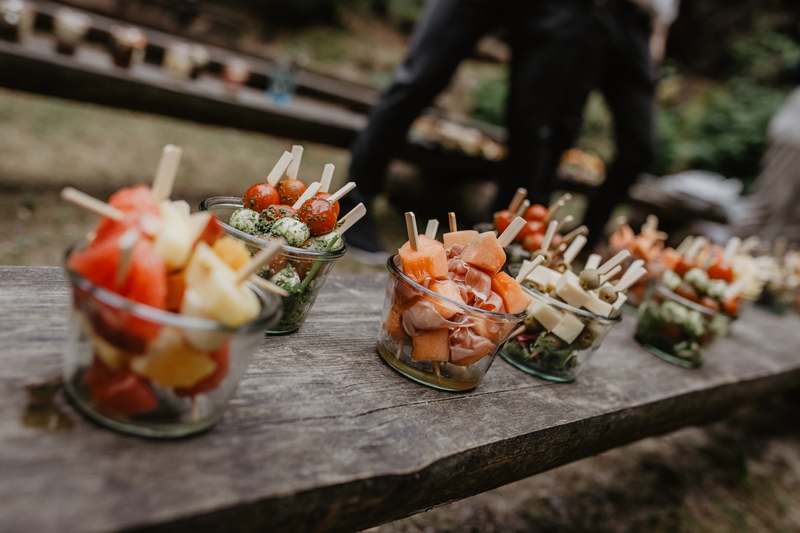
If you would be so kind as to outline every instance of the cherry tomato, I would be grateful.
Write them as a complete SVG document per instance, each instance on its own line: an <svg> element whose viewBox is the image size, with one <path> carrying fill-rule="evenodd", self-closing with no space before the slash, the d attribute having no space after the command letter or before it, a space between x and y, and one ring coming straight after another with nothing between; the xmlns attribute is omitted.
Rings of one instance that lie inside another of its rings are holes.
<svg viewBox="0 0 800 533"><path fill-rule="evenodd" d="M733 274L732 270L730 266L724 263L714 263L708 268L707 272L710 278L713 279L723 280L730 284L733 280Z"/></svg>
<svg viewBox="0 0 800 533"><path fill-rule="evenodd" d="M543 224L538 221L531 221L526 223L517 235L514 241L523 241L525 237L531 234L538 233L544 234L545 229Z"/></svg>
<svg viewBox="0 0 800 533"><path fill-rule="evenodd" d="M276 189L280 196L280 203L286 205L292 206L306 190L306 185L300 180L292 178L287 178L282 180L277 184Z"/></svg>
<svg viewBox="0 0 800 533"><path fill-rule="evenodd" d="M282 204L274 204L267 208L264 212L266 217L270 220L276 220L282 218L290 218L295 216L296 212L291 206Z"/></svg>
<svg viewBox="0 0 800 533"><path fill-rule="evenodd" d="M522 247L526 250L532 252L540 249L544 239L544 235L540 233L531 233L524 238L522 242Z"/></svg>
<svg viewBox="0 0 800 533"><path fill-rule="evenodd" d="M334 209L335 215L338 219L340 212L340 206L338 201L335 202L331 204ZM316 197L322 198L327 200L331 195L331 193L325 192L317 192Z"/></svg>
<svg viewBox="0 0 800 533"><path fill-rule="evenodd" d="M698 296L697 292L692 285L686 282L682 282L673 292L677 295L694 302L698 302Z"/></svg>
<svg viewBox="0 0 800 533"><path fill-rule="evenodd" d="M735 298L724 298L721 303L722 305L722 309L725 314L733 317L738 315L738 300Z"/></svg>
<svg viewBox="0 0 800 533"><path fill-rule="evenodd" d="M114 371L95 358L83 377L83 382L100 410L109 414L131 416L151 411L157 407L158 401L149 383L126 368Z"/></svg>
<svg viewBox="0 0 800 533"><path fill-rule="evenodd" d="M271 205L281 203L281 199L277 189L272 185L268 183L257 183L248 188L242 199L243 206L259 213Z"/></svg>
<svg viewBox="0 0 800 533"><path fill-rule="evenodd" d="M705 296L700 299L698 303L703 306L708 308L716 312L720 311L721 307L719 302L709 296Z"/></svg>
<svg viewBox="0 0 800 533"><path fill-rule="evenodd" d="M552 239L550 248L555 249L562 245L564 241L563 237L559 234L555 233Z"/></svg>
<svg viewBox="0 0 800 533"><path fill-rule="evenodd" d="M325 199L316 197L312 197L304 203L297 211L297 218L308 225L312 236L321 235L332 231L336 225L336 215L333 207L329 201Z"/></svg>
<svg viewBox="0 0 800 533"><path fill-rule="evenodd" d="M683 334L682 330L680 326L676 324L663 324L661 328L660 336L665 340L669 342L677 342L683 339Z"/></svg>
<svg viewBox="0 0 800 533"><path fill-rule="evenodd" d="M695 262L686 258L682 257L676 265L675 267L675 271L680 277L684 276L686 272L697 266Z"/></svg>
<svg viewBox="0 0 800 533"><path fill-rule="evenodd" d="M504 209L494 214L493 221L494 226L497 232L502 234L508 227L515 218L515 214L511 210Z"/></svg>
<svg viewBox="0 0 800 533"><path fill-rule="evenodd" d="M544 206L540 204L533 204L527 209L523 215L523 218L528 221L534 221L543 222L547 216L549 210Z"/></svg>

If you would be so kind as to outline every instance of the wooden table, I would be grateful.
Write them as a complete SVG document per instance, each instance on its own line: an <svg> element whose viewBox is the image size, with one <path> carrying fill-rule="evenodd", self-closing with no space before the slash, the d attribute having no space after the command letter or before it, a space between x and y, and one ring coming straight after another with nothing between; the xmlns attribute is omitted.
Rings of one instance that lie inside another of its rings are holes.
<svg viewBox="0 0 800 533"><path fill-rule="evenodd" d="M573 385L555 384L533 378L498 360L478 389L468 393L447 393L420 386L398 375L378 358L375 346L385 288L385 275L334 275L330 277L307 321L298 333L264 340L220 423L205 434L178 441L149 441L118 434L87 421L57 394L54 406L45 401L30 409L25 386L59 376L70 296L60 268L0 267L0 403L0 532L93 531L147 529L159 531L356 530L469 496L637 439L716 419L742 404L800 384L800 322L796 315L776 317L752 308L735 324L731 335L719 341L700 370L688 370L665 363L643 351L631 338L636 319L628 316L613 330L585 373Z"/></svg>

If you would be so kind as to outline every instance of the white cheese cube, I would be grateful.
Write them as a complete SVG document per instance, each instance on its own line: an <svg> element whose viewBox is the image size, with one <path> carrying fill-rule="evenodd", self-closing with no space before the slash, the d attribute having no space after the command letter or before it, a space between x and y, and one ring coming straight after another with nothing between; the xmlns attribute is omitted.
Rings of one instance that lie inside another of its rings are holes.
<svg viewBox="0 0 800 533"><path fill-rule="evenodd" d="M557 295L569 305L576 308L579 308L592 296L580 286L577 276L571 277L565 274L559 282L555 290Z"/></svg>
<svg viewBox="0 0 800 533"><path fill-rule="evenodd" d="M604 316L609 316L613 309L612 305L602 300L594 294L589 294L589 297L582 305L585 309L597 315Z"/></svg>
<svg viewBox="0 0 800 533"><path fill-rule="evenodd" d="M627 295L621 292L617 294L618 298L617 299L612 306L613 312L619 312L619 311L626 301L627 299Z"/></svg>
<svg viewBox="0 0 800 533"><path fill-rule="evenodd" d="M573 315L569 314L565 314L562 319L555 328L552 329L552 333L568 343L572 343L580 334L584 328L584 324L577 318Z"/></svg>
<svg viewBox="0 0 800 533"><path fill-rule="evenodd" d="M547 290L550 291L554 290L560 281L563 277L561 273L551 269L547 269L550 270Z"/></svg>
<svg viewBox="0 0 800 533"><path fill-rule="evenodd" d="M562 317L561 313L554 309L550 305L534 299L528 309L529 313L546 329L551 332L561 321Z"/></svg>
<svg viewBox="0 0 800 533"><path fill-rule="evenodd" d="M537 267L527 275L526 280L534 283L541 292L547 292L550 281L550 273L555 271L541 265ZM526 267L524 262L522 268Z"/></svg>

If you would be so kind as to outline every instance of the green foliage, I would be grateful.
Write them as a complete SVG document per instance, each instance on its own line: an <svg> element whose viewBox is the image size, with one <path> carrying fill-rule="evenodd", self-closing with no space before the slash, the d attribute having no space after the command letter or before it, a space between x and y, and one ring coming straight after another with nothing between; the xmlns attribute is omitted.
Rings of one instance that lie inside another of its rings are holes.
<svg viewBox="0 0 800 533"><path fill-rule="evenodd" d="M508 93L507 80L493 77L482 80L475 88L473 92L474 105L472 115L475 118L492 124L503 125L505 120L505 106Z"/></svg>

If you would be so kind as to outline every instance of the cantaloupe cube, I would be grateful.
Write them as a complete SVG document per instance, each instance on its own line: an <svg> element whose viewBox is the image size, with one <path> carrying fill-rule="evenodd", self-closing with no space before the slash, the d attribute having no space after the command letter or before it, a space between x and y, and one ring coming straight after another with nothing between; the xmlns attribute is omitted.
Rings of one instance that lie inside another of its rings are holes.
<svg viewBox="0 0 800 533"><path fill-rule="evenodd" d="M460 303L464 303L458 286L452 280L446 279L442 280L432 281L428 287L431 291L450 300ZM426 299L430 300L436 310L443 318L448 319L462 310L461 308L444 300L427 296Z"/></svg>
<svg viewBox="0 0 800 533"><path fill-rule="evenodd" d="M474 239L478 237L479 233L474 230L463 230L443 234L443 239L444 247L448 249L457 244L460 245L469 245Z"/></svg>
<svg viewBox="0 0 800 533"><path fill-rule="evenodd" d="M413 339L412 359L415 361L434 361L447 362L449 359L450 348L449 339L449 329L442 328L428 331L420 331Z"/></svg>
<svg viewBox="0 0 800 533"><path fill-rule="evenodd" d="M407 336L402 326L402 319L400 314L393 307L389 311L388 316L381 326L393 339L398 340Z"/></svg>
<svg viewBox="0 0 800 533"><path fill-rule="evenodd" d="M506 259L505 253L498 241L495 233L491 231L479 234L467 247L462 255L461 259L467 263L475 266L493 275L499 271L505 263Z"/></svg>
<svg viewBox="0 0 800 533"><path fill-rule="evenodd" d="M242 241L226 235L221 237L213 243L212 250L226 263L234 270L238 270L250 261L251 255L246 246Z"/></svg>
<svg viewBox="0 0 800 533"><path fill-rule="evenodd" d="M530 303L531 299L514 279L504 272L499 272L493 276L491 286L493 291L499 295L504 303L507 313L514 314L524 311Z"/></svg>
<svg viewBox="0 0 800 533"><path fill-rule="evenodd" d="M407 277L418 283L423 283L427 278L438 279L442 279L446 278L448 273L446 252L442 244L437 241L427 238L423 241L422 236L420 236L420 245L417 251L412 250L410 245L407 241L399 250L399 254L403 271Z"/></svg>

